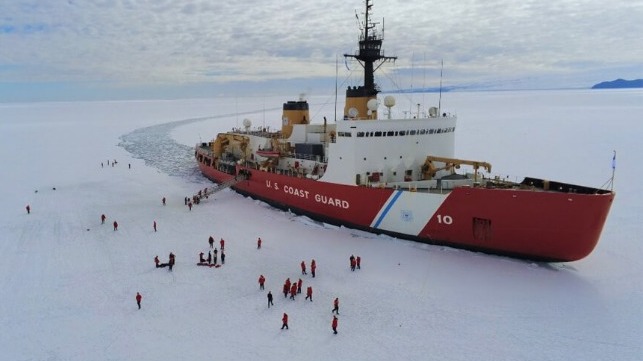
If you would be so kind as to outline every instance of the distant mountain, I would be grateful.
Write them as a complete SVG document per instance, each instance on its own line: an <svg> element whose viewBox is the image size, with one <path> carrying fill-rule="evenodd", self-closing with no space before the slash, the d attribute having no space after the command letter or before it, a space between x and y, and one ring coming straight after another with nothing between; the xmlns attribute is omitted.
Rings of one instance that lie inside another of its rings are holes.
<svg viewBox="0 0 643 361"><path fill-rule="evenodd" d="M607 89L630 88L643 88L643 79L630 80L619 79L612 81L608 81L599 83L592 86L592 89Z"/></svg>

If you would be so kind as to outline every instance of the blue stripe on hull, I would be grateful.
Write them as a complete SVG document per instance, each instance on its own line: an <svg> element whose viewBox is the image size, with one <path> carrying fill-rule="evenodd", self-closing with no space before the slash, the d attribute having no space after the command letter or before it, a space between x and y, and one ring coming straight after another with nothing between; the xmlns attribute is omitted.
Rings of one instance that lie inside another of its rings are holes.
<svg viewBox="0 0 643 361"><path fill-rule="evenodd" d="M402 193L402 191L398 190L397 190L393 198L388 203L378 219L377 220L373 226L374 228L378 228L378 227L399 197Z"/></svg>

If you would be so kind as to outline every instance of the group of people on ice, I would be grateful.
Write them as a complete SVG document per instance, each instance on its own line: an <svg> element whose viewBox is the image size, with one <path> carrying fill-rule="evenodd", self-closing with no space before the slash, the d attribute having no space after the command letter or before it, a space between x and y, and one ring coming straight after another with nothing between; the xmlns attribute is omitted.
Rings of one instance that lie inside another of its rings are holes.
<svg viewBox="0 0 643 361"><path fill-rule="evenodd" d="M290 298L291 300L295 300L296 296L302 293L303 281L300 277L295 283L288 277L283 284L282 291L284 295L284 298ZM337 296L333 302L333 307L331 311L333 313L333 317L331 321L331 327L334 334L337 334L339 307L339 299ZM258 277L259 290L263 291L265 289L266 277L262 274ZM281 329L289 329L288 322L289 318L288 314L284 312L282 318L282 325ZM308 286L306 289L306 295L305 300L310 300L312 303L313 290L313 286ZM268 291L267 296L267 304L268 308L274 305L274 297L271 291ZM311 277L315 277L316 267L316 261L313 259L310 264ZM306 261L301 261L300 266L302 275L307 275ZM357 262L354 256L351 256L352 260L351 261L357 268Z"/></svg>
<svg viewBox="0 0 643 361"><path fill-rule="evenodd" d="M351 255L349 259L350 263L350 267L351 271L355 271L355 269L361 269L361 257L359 256L355 257L354 255Z"/></svg>
<svg viewBox="0 0 643 361"><path fill-rule="evenodd" d="M337 316L338 315L338 311L337 311L337 315L334 315L331 321L331 330L332 328L334 334L338 334L337 330L338 326L338 320ZM288 322L289 318L288 314L284 312L282 318L282 325L281 329L289 329L289 327ZM338 310L338 299L337 297L334 301L335 307L333 311ZM271 300L271 294L269 291L268 296L269 294L269 300Z"/></svg>
<svg viewBox="0 0 643 361"><path fill-rule="evenodd" d="M208 240L209 246L212 251L208 250L207 259L204 252L200 252L198 265L203 266L219 267L218 261L219 253L218 249L214 245L214 239L211 235ZM221 265L225 264L225 241L222 237L219 242L220 247L221 251L220 253L221 259Z"/></svg>
<svg viewBox="0 0 643 361"><path fill-rule="evenodd" d="M210 194L214 193L206 187L202 190L199 190L197 194L196 194L191 197L187 197L187 195L184 199L184 204L191 210L193 205L199 205L202 198L208 199L209 195Z"/></svg>
<svg viewBox="0 0 643 361"><path fill-rule="evenodd" d="M171 272L175 263L175 255L171 252L170 251L169 258L169 259L167 263L160 263L158 256L155 256L154 260L156 268L161 268L168 267Z"/></svg>

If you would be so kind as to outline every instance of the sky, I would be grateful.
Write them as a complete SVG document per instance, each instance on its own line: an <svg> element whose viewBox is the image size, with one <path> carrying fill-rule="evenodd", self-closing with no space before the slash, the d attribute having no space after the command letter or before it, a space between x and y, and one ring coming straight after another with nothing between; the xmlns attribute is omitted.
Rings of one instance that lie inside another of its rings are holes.
<svg viewBox="0 0 643 361"><path fill-rule="evenodd" d="M219 2L192 0L147 0L27 1L0 1L0 101L123 99L164 99L252 94L301 93L324 94L334 92L336 80L341 87L360 84L361 68L355 61L344 64L343 53L355 53L359 31L356 16L363 13L363 1L269 1ZM643 28L643 0L615 0L607 4L602 0L521 1L499 0L433 1L374 1L373 20L385 24L384 55L399 57L395 64L384 65L376 80L384 90L438 87L443 60L443 86L456 89L519 89L586 88L604 80L643 78L643 48L638 46Z"/></svg>
<svg viewBox="0 0 643 361"><path fill-rule="evenodd" d="M470 361L641 360L643 323L643 245L640 241L640 221L642 212L640 141L643 111L642 90L561 90L509 92L453 92L444 97L447 107L459 110L456 156L489 161L500 174L529 175L599 187L611 174L612 149L618 150L614 202L596 249L586 258L576 262L544 264L413 242L324 224L274 208L226 189L188 211L182 198L213 184L201 176L192 155L196 140L236 125L235 104L228 98L157 101L45 102L34 104L0 104L0 163L3 169L0 197L0 290L0 349L5 360L195 360L421 360ZM225 240L226 265L219 268L197 267L198 253L209 251L208 236ZM301 279L304 288L313 286L313 301L285 299L279 291L286 278ZM167 262L169 251L177 255L174 271L154 268L154 255ZM257 121L263 115L263 99L254 99L245 116ZM340 302L338 335L331 333L332 303L337 296ZM316 278L301 274L299 263L317 260ZM349 271L349 255L361 256L361 270ZM289 330L280 330L282 313L289 314ZM266 276L266 290L258 289L259 274ZM274 307L267 308L266 292L274 294ZM279 124L278 111L269 111L267 118ZM141 311L135 301L136 291L143 295ZM320 99L314 98L310 108L319 108ZM263 239L261 251L256 248L257 236ZM100 222L101 213L108 217L105 225ZM120 224L114 232L111 222Z"/></svg>

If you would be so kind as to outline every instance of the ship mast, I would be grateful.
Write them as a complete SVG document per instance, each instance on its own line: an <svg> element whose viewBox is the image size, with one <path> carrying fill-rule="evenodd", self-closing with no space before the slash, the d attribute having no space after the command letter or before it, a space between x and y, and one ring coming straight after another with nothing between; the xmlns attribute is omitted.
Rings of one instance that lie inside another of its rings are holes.
<svg viewBox="0 0 643 361"><path fill-rule="evenodd" d="M366 108L366 102L371 99L376 97L379 90L375 82L374 72L385 62L398 59L396 56L384 56L382 49L382 44L383 36L378 35L375 30L376 23L371 20L372 16L371 12L373 7L372 0L365 0L366 6L365 16L359 40L359 49L356 54L344 54L344 58L351 58L356 59L364 69L364 85L357 87L349 87L346 91L347 106L344 112L344 117L349 116L349 105L357 110L359 114L357 117L364 116ZM382 35L385 29L382 25ZM356 116L350 114L351 119ZM352 97L355 102L350 101Z"/></svg>

